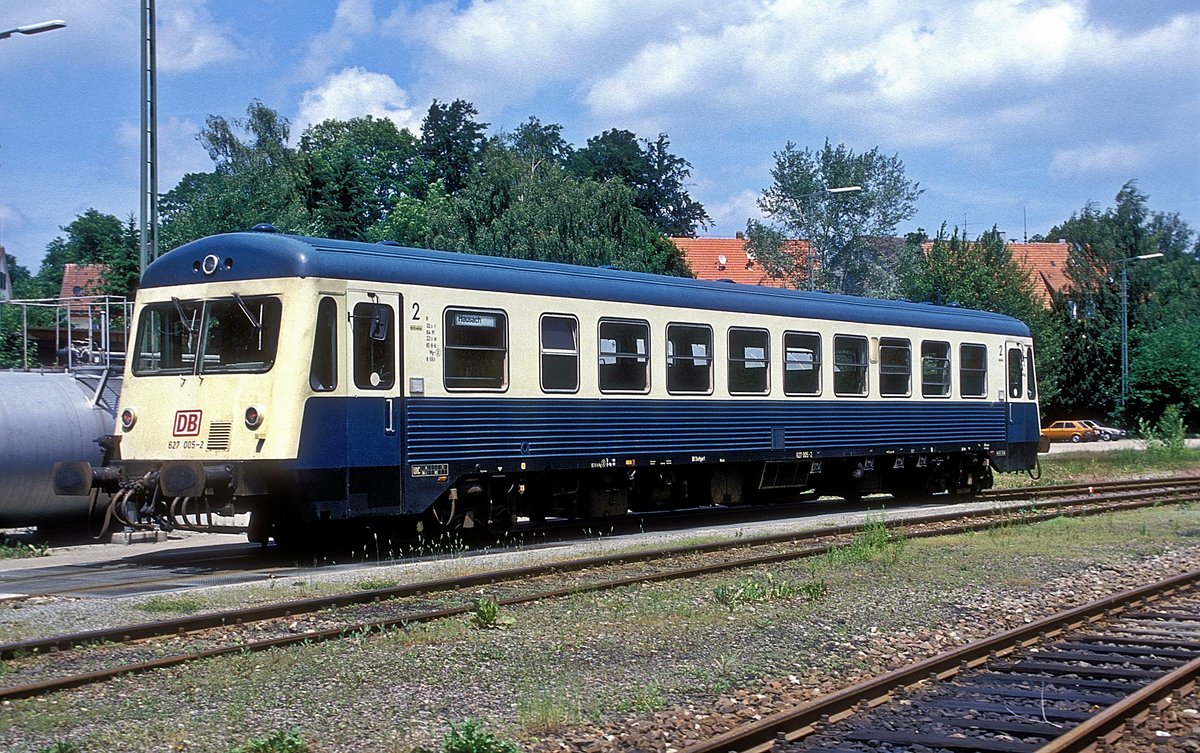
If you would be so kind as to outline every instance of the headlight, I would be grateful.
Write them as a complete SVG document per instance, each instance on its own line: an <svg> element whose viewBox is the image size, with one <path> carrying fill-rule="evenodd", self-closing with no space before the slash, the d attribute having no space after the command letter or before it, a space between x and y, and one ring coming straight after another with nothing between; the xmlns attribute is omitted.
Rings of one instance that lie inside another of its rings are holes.
<svg viewBox="0 0 1200 753"><path fill-rule="evenodd" d="M265 416L264 411L257 406L252 405L245 410L245 424L248 429L257 429L262 423Z"/></svg>
<svg viewBox="0 0 1200 753"><path fill-rule="evenodd" d="M130 431L137 422L137 415L134 409L127 407L120 413L120 420L123 431Z"/></svg>

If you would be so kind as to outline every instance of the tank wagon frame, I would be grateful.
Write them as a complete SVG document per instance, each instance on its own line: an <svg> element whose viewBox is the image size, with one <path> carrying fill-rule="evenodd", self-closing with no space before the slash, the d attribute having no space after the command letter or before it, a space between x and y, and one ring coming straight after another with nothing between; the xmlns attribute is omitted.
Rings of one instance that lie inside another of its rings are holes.
<svg viewBox="0 0 1200 753"><path fill-rule="evenodd" d="M870 493L971 492L990 487L993 471L1024 471L1035 465L1039 431L1032 344L1028 327L1013 318L983 312L399 247L251 232L205 238L173 250L146 269L139 295L111 459L97 468L72 462L55 468L55 487L65 494L93 488L111 493L118 518L134 524L202 506L252 512L251 539L300 537L334 521L364 518L503 528L519 516L602 517L639 509L764 501L806 489L851 498Z"/></svg>

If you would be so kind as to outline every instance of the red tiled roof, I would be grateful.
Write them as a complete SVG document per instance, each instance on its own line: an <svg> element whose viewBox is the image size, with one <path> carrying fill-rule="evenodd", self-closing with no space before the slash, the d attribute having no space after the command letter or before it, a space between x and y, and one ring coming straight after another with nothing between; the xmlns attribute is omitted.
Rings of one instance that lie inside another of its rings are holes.
<svg viewBox="0 0 1200 753"><path fill-rule="evenodd" d="M674 237L670 240L680 249L693 273L698 279L713 280L731 280L738 283L787 288L787 281L769 277L755 260L747 256L744 238L696 238ZM1071 286L1066 273L1069 246L1064 243L1008 243L1013 259L1027 271L1035 292L1048 308L1051 302L1053 293L1063 291ZM808 244L802 241L792 241L798 253L807 252Z"/></svg>
<svg viewBox="0 0 1200 753"><path fill-rule="evenodd" d="M744 238L698 238L674 237L670 240L680 249L693 273L700 280L729 280L737 283L773 287L787 287L787 281L769 277L761 265L747 255ZM808 245L796 242L797 250Z"/></svg>
<svg viewBox="0 0 1200 753"><path fill-rule="evenodd" d="M1015 261L1027 270L1036 293L1040 296L1047 307L1051 304L1053 293L1064 291L1070 287L1070 281L1067 275L1067 267L1069 246L1065 243L1009 243L1009 248Z"/></svg>
<svg viewBox="0 0 1200 753"><path fill-rule="evenodd" d="M99 295L98 288L101 282L101 278L105 269L103 265L81 265L69 262L65 267L59 297L64 299L82 296ZM73 311L85 309L85 305L73 305L70 306Z"/></svg>

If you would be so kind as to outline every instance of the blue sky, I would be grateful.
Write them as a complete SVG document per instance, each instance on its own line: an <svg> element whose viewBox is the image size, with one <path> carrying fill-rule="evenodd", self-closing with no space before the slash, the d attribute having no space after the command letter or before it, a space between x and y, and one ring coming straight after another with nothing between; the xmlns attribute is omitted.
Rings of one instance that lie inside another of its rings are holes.
<svg viewBox="0 0 1200 753"><path fill-rule="evenodd" d="M860 152L876 148L903 161L907 176L924 188L916 216L898 230L964 225L972 238L995 224L1012 240L1047 231L1092 201L1107 208L1125 181L1135 178L1155 211L1176 212L1200 230L1200 2L1193 0L723 0L465 0L442 2L380 0L158 0L159 188L167 192L186 172L212 169L195 136L210 113L237 119L256 98L291 120L293 142L310 122L371 114L416 129L432 100L470 99L495 132L512 129L531 115L563 125L566 138L577 145L608 128L626 128L647 139L666 132L674 153L693 163L691 191L716 221L705 235L731 236L758 214L754 199L769 185L773 154L790 141L816 150L828 139ZM47 243L88 207L125 218L139 209L139 0L0 0L0 30L53 18L68 22L63 30L0 40L0 244L35 273Z"/></svg>

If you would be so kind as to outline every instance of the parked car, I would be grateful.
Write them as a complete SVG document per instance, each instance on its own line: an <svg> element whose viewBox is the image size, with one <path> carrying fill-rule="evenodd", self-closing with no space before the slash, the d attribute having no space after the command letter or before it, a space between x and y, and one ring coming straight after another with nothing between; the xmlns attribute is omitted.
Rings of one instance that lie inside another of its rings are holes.
<svg viewBox="0 0 1200 753"><path fill-rule="evenodd" d="M1052 441L1070 441L1076 443L1083 441L1094 441L1100 438L1100 433L1089 426L1083 421L1063 420L1054 422L1041 430L1041 435Z"/></svg>
<svg viewBox="0 0 1200 753"><path fill-rule="evenodd" d="M1081 422L1099 433L1099 438L1103 441L1108 441L1125 438L1129 435L1127 431L1119 428L1102 426L1093 421L1085 420Z"/></svg>

